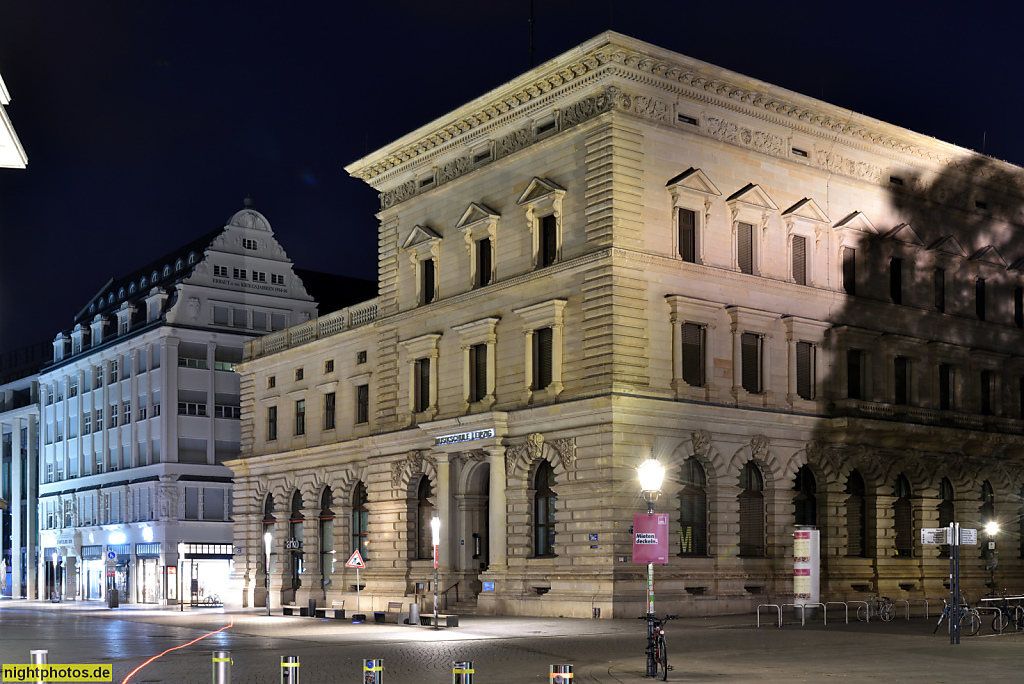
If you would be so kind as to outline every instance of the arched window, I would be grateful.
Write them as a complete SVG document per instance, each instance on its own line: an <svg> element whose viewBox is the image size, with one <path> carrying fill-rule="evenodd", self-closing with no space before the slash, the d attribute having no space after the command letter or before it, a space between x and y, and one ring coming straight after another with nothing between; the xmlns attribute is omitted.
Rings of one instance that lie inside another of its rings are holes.
<svg viewBox="0 0 1024 684"><path fill-rule="evenodd" d="M169 265L165 265L163 269L163 277L169 277L171 273L171 270Z"/></svg>
<svg viewBox="0 0 1024 684"><path fill-rule="evenodd" d="M144 290L147 286L147 277L143 276L140 281L140 288Z"/></svg>
<svg viewBox="0 0 1024 684"><path fill-rule="evenodd" d="M536 474L534 484L535 493L534 520L535 556L542 557L551 557L555 555L555 517L557 496L552 489L556 484L554 471L549 462L545 460L540 463Z"/></svg>
<svg viewBox="0 0 1024 684"><path fill-rule="evenodd" d="M417 523L416 532L417 536L416 557L421 560L433 558L433 535L431 527L431 521L434 515L434 506L432 500L433 494L429 479L425 474L420 479L417 496Z"/></svg>
<svg viewBox="0 0 1024 684"><path fill-rule="evenodd" d="M326 589L333 573L335 561L334 546L334 523L335 513L331 510L333 503L332 489L326 485L321 495L319 521L319 545L321 557L321 566L322 586Z"/></svg>
<svg viewBox="0 0 1024 684"><path fill-rule="evenodd" d="M159 276L158 271L154 270L151 275L150 280L154 284L159 280Z"/></svg>
<svg viewBox="0 0 1024 684"><path fill-rule="evenodd" d="M913 556L913 522L911 502L911 490L909 482L904 474L900 474L897 478L894 490L895 500L893 504L895 540L895 556L909 558Z"/></svg>
<svg viewBox="0 0 1024 684"><path fill-rule="evenodd" d="M816 499L816 482L810 467L804 464L797 472L795 478L794 489L797 493L794 498L795 520L795 525L816 525L817 504Z"/></svg>
<svg viewBox="0 0 1024 684"><path fill-rule="evenodd" d="M107 301L108 305L113 304L114 300L114 293L110 292L108 296Z"/></svg>
<svg viewBox="0 0 1024 684"><path fill-rule="evenodd" d="M679 492L679 556L707 556L707 512L706 479L703 467L695 458L689 458L682 464L680 478L683 485Z"/></svg>
<svg viewBox="0 0 1024 684"><path fill-rule="evenodd" d="M129 289L129 294L135 294L136 290L136 285L134 282L130 284Z"/></svg>
<svg viewBox="0 0 1024 684"><path fill-rule="evenodd" d="M89 309L90 313L94 313L96 308L96 304L94 301L92 304L91 302Z"/></svg>
<svg viewBox="0 0 1024 684"><path fill-rule="evenodd" d="M982 483L980 499L982 503L979 509L979 528L983 530L988 523L996 521L994 506L994 492L990 482L987 480ZM981 558L987 558L987 544L983 543L978 543L981 548Z"/></svg>
<svg viewBox="0 0 1024 684"><path fill-rule="evenodd" d="M857 470L852 470L848 478L846 488L847 555L851 557L867 557L866 520L866 490L864 480Z"/></svg>
<svg viewBox="0 0 1024 684"><path fill-rule="evenodd" d="M366 488L362 482L358 482L354 488L352 500L352 522L351 526L352 536L352 551L358 550L365 563L367 558L369 537L368 532L368 497Z"/></svg>
<svg viewBox="0 0 1024 684"><path fill-rule="evenodd" d="M948 527L954 520L954 505L953 501L954 497L952 485L948 478L944 478L940 481L939 492L939 496L940 502L937 507L938 517L938 525L941 527ZM948 558L950 551L950 545L941 545L941 555Z"/></svg>
<svg viewBox="0 0 1024 684"><path fill-rule="evenodd" d="M295 491L292 498L289 525L290 541L294 540L297 544L291 549L292 570L290 574L292 588L297 588L301 585L302 559L302 530L304 519L302 512L302 500L300 491Z"/></svg>
<svg viewBox="0 0 1024 684"><path fill-rule="evenodd" d="M175 265L175 270L176 272L182 270L183 266L183 262L180 258L176 260Z"/></svg>
<svg viewBox="0 0 1024 684"><path fill-rule="evenodd" d="M276 519L273 514L275 509L274 498L272 494L268 494L265 501L264 510L264 515L262 529L264 536L269 533L273 536ZM264 554L268 552L265 546L263 549ZM270 568L264 567L264 571L268 572ZM264 539L260 539L260 543L265 544ZM264 556L264 561L266 560Z"/></svg>
<svg viewBox="0 0 1024 684"><path fill-rule="evenodd" d="M124 299L126 293L125 292L125 288L121 287L118 292L118 299Z"/></svg>
<svg viewBox="0 0 1024 684"><path fill-rule="evenodd" d="M196 257L194 252L190 252L187 258L187 263L190 265L194 264L196 260Z"/></svg>
<svg viewBox="0 0 1024 684"><path fill-rule="evenodd" d="M763 557L765 553L765 531L764 518L763 479L757 466L752 462L748 462L741 471L739 484L741 489L739 496L740 521L739 548L739 556L744 557Z"/></svg>

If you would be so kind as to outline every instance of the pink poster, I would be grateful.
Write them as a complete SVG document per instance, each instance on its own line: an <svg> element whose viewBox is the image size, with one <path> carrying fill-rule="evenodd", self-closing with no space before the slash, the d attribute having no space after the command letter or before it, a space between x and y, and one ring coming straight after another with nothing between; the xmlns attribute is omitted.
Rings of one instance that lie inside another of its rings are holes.
<svg viewBox="0 0 1024 684"><path fill-rule="evenodd" d="M668 544L669 518L668 514L636 514L633 518L634 541L633 546L633 563L641 563L668 564Z"/></svg>

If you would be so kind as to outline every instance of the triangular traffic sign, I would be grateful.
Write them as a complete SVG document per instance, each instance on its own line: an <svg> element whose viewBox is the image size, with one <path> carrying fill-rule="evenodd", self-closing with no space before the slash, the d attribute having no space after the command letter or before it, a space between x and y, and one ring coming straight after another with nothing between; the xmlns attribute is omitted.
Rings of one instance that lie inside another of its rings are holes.
<svg viewBox="0 0 1024 684"><path fill-rule="evenodd" d="M358 550L355 550L345 565L347 567L361 568L365 569L365 564L363 560L360 555Z"/></svg>

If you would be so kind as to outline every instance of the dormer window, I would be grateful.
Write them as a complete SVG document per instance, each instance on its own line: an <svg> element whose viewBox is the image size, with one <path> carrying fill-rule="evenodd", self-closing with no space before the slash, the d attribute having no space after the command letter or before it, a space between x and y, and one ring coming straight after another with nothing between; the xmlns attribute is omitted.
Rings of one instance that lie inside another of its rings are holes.
<svg viewBox="0 0 1024 684"><path fill-rule="evenodd" d="M128 290L129 294L135 294L136 292L136 287L135 282L131 283Z"/></svg>
<svg viewBox="0 0 1024 684"><path fill-rule="evenodd" d="M151 273L150 279L151 283L155 284L159 279L159 275L157 271L155 270Z"/></svg>
<svg viewBox="0 0 1024 684"><path fill-rule="evenodd" d="M165 265L163 269L163 277L169 277L171 273L171 269L169 265Z"/></svg>
<svg viewBox="0 0 1024 684"><path fill-rule="evenodd" d="M118 292L118 299L120 300L124 299L126 292L125 293L125 288L121 287Z"/></svg>
<svg viewBox="0 0 1024 684"><path fill-rule="evenodd" d="M181 271L183 267L183 262L180 258L176 260L175 265L175 271Z"/></svg>
<svg viewBox="0 0 1024 684"><path fill-rule="evenodd" d="M140 288L144 290L147 286L147 277L143 276L140 281Z"/></svg>
<svg viewBox="0 0 1024 684"><path fill-rule="evenodd" d="M187 261L188 265L192 265L196 262L196 257L194 252L188 254Z"/></svg>
<svg viewBox="0 0 1024 684"><path fill-rule="evenodd" d="M242 238L242 245L244 249L253 250L258 250L258 244L257 240L249 238Z"/></svg>
<svg viewBox="0 0 1024 684"><path fill-rule="evenodd" d="M95 313L96 305L96 304L94 301L92 304L91 302L89 309L90 313Z"/></svg>
<svg viewBox="0 0 1024 684"><path fill-rule="evenodd" d="M115 294L111 293L108 296L107 301L108 305L113 304L114 300L114 295Z"/></svg>

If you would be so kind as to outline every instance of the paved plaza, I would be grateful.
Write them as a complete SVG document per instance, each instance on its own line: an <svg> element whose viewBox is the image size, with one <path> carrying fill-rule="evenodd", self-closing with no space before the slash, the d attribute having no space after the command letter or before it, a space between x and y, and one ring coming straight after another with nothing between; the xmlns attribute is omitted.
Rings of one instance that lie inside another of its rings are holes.
<svg viewBox="0 0 1024 684"><path fill-rule="evenodd" d="M362 658L383 658L387 684L444 684L451 681L452 660L472 660L476 669L474 684L547 682L549 664L573 663L576 681L606 684L643 681L645 625L642 620L604 620L462 617L461 627L436 631L424 627L364 624L296 617L266 617L253 612L147 610L131 607L112 610L93 605L2 601L0 607L0 659L4 663L26 663L30 649L48 648L50 663L113 663L115 682L122 682L129 672L150 657L232 623L232 628L160 658L131 678L130 683L210 683L212 650L230 650L233 658L232 683L270 684L280 682L280 656L298 656L302 683L360 682ZM831 615L828 627L817 621L756 628L754 615L684 619L669 623L670 682L812 682L833 681L980 682L1019 677L1024 658L1024 633L993 634L987 619L980 636L965 638L960 646L950 646L948 636L932 633L935 618L845 624Z"/></svg>

